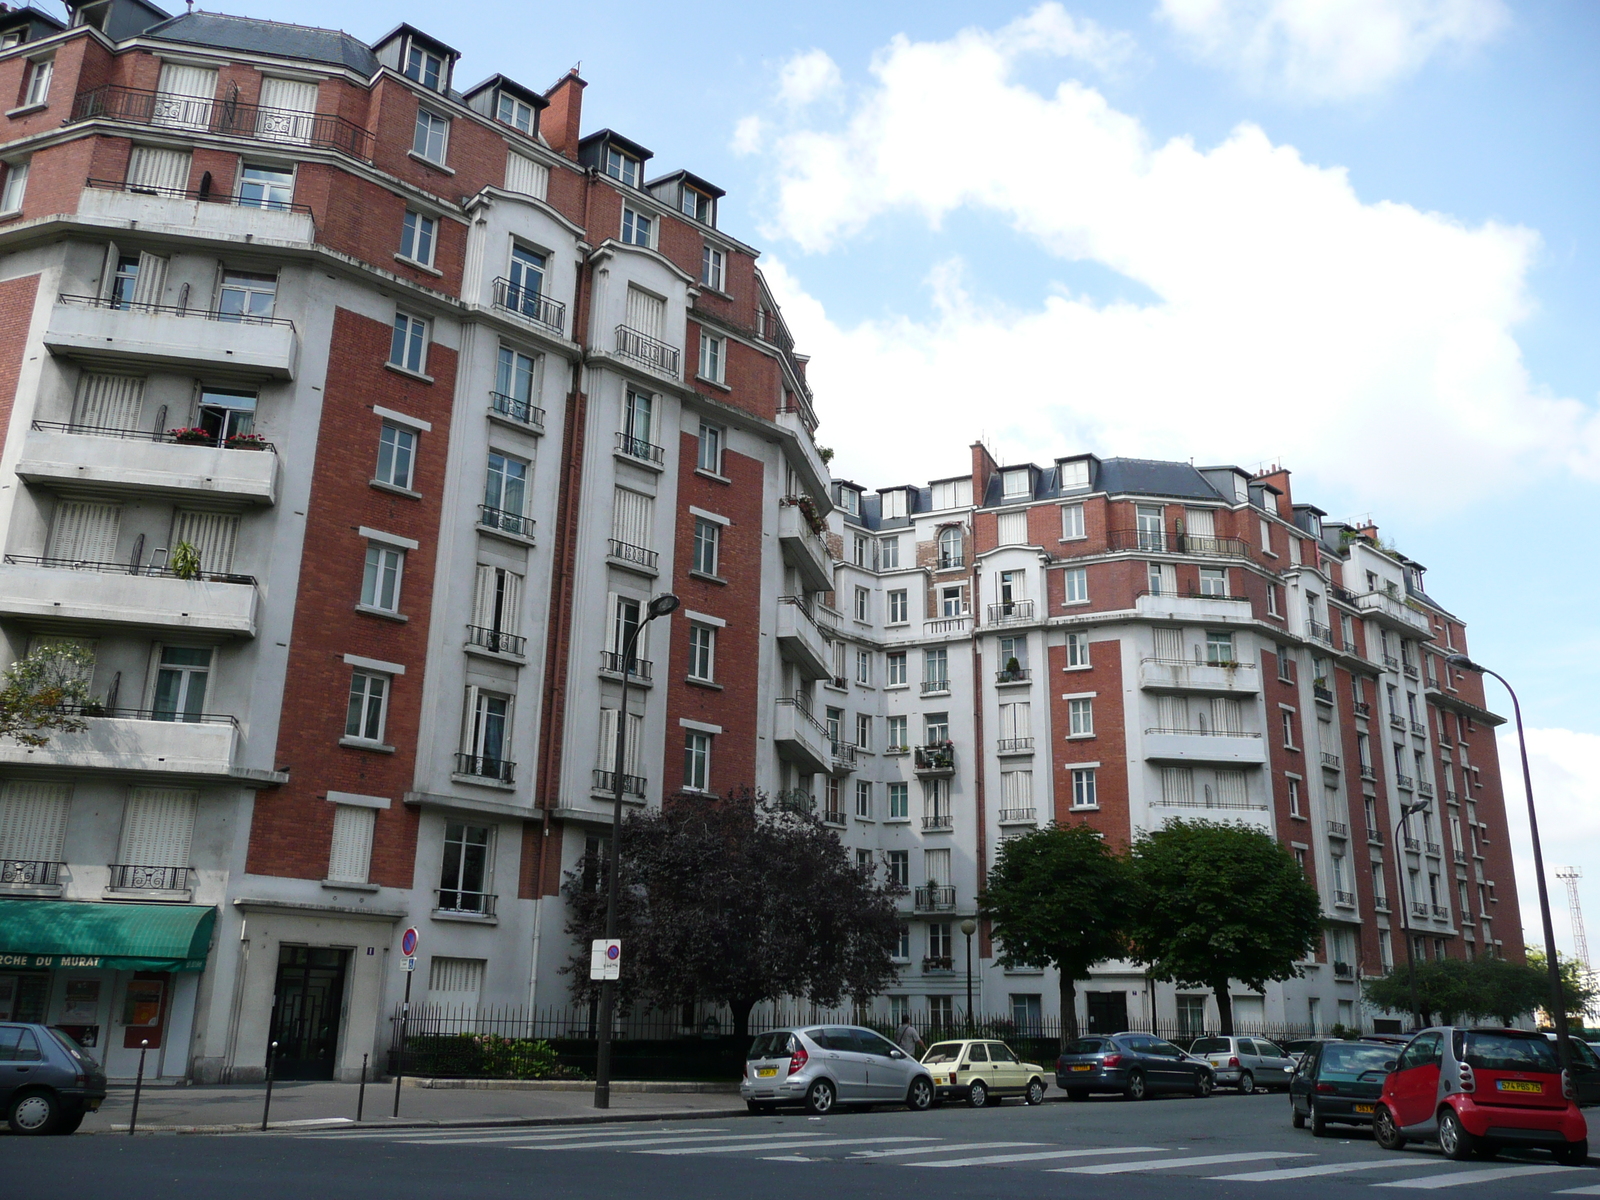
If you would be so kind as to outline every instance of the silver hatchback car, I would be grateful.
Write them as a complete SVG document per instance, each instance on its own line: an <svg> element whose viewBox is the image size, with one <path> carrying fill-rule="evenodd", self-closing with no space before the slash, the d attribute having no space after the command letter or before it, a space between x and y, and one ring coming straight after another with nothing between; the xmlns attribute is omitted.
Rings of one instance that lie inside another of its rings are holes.
<svg viewBox="0 0 1600 1200"><path fill-rule="evenodd" d="M802 1105L813 1114L830 1112L836 1105L898 1103L920 1112L931 1108L935 1095L933 1080L926 1068L877 1032L856 1026L787 1027L756 1036L749 1050L740 1092L751 1112L764 1114L782 1105Z"/></svg>
<svg viewBox="0 0 1600 1200"><path fill-rule="evenodd" d="M1297 1063L1275 1044L1262 1037L1240 1037L1217 1036L1196 1038L1188 1052L1211 1063L1218 1085L1236 1087L1241 1093L1250 1094L1259 1088L1269 1090L1288 1088Z"/></svg>

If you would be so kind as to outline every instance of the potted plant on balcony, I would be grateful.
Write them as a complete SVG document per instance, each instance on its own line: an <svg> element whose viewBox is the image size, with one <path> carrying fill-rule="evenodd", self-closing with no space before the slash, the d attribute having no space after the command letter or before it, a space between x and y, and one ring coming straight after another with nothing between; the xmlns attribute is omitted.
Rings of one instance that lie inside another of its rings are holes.
<svg viewBox="0 0 1600 1200"><path fill-rule="evenodd" d="M239 450L251 450L260 451L265 449L266 441L261 435L254 433L240 433L229 436L224 443L224 448Z"/></svg>
<svg viewBox="0 0 1600 1200"><path fill-rule="evenodd" d="M813 533L819 536L825 532L826 522L812 497L808 495L783 497L779 503L796 507L800 512Z"/></svg>
<svg viewBox="0 0 1600 1200"><path fill-rule="evenodd" d="M186 445L214 445L216 441L215 435L201 427L181 427L168 430L168 436L176 443Z"/></svg>
<svg viewBox="0 0 1600 1200"><path fill-rule="evenodd" d="M199 579L201 572L201 562L196 548L188 541L178 542L171 554L168 565L173 574L179 579L188 580Z"/></svg>
<svg viewBox="0 0 1600 1200"><path fill-rule="evenodd" d="M1002 682L1014 682L1023 679L1023 672L1017 657L1011 656L1007 660L1002 673Z"/></svg>

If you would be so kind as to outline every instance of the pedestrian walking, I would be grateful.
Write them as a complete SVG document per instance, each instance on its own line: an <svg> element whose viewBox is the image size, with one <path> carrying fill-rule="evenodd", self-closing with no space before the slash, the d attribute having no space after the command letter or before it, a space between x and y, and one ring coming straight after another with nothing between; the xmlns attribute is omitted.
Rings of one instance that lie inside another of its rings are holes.
<svg viewBox="0 0 1600 1200"><path fill-rule="evenodd" d="M925 1043L907 1015L897 1031L895 1037L896 1042L907 1055L914 1059L918 1059L917 1048L921 1047L925 1048Z"/></svg>

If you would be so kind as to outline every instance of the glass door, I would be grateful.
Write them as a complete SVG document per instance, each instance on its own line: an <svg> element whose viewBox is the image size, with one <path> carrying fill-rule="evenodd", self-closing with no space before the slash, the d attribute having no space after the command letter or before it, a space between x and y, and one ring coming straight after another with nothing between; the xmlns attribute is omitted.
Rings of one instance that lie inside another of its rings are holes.
<svg viewBox="0 0 1600 1200"><path fill-rule="evenodd" d="M203 714L211 652L209 648L168 646L162 648L153 704L153 716L155 720L197 722Z"/></svg>
<svg viewBox="0 0 1600 1200"><path fill-rule="evenodd" d="M348 951L285 945L280 948L271 1038L279 1043L273 1076L278 1079L303 1080L332 1080L334 1073Z"/></svg>

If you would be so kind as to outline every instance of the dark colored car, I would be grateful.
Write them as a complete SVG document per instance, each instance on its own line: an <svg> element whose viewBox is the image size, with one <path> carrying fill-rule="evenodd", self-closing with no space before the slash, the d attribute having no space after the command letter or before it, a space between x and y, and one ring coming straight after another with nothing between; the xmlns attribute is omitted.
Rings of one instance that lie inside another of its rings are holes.
<svg viewBox="0 0 1600 1200"><path fill-rule="evenodd" d="M1393 1045L1376 1042L1343 1040L1313 1044L1304 1051L1289 1086L1293 1126L1302 1129L1309 1121L1314 1137L1326 1136L1329 1123L1371 1125L1388 1070L1398 1051Z"/></svg>
<svg viewBox="0 0 1600 1200"><path fill-rule="evenodd" d="M1600 1058L1589 1044L1575 1037L1568 1039L1572 1054L1571 1075L1580 1107L1592 1107L1600 1104ZM1555 1035L1547 1032L1546 1037L1555 1045Z"/></svg>
<svg viewBox="0 0 1600 1200"><path fill-rule="evenodd" d="M82 1052L77 1043L63 1031L39 1024L0 1023L0 1112L4 1112L13 1133L26 1135L69 1134L77 1130L87 1112L96 1111L106 1095L106 1078L99 1065Z"/></svg>
<svg viewBox="0 0 1600 1200"><path fill-rule="evenodd" d="M1201 1097L1209 1096L1215 1085L1215 1075L1209 1063L1185 1053L1178 1046L1151 1035L1131 1032L1112 1035L1089 1035L1068 1044L1056 1063L1056 1083L1071 1100L1081 1100L1094 1093L1119 1093L1131 1100L1141 1100L1158 1093L1186 1093Z"/></svg>

